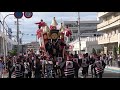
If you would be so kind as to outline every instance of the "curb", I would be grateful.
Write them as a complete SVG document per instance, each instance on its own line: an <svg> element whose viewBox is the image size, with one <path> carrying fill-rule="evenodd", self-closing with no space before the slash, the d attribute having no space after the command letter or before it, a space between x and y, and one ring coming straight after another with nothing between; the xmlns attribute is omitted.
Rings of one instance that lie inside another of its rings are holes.
<svg viewBox="0 0 120 90"><path fill-rule="evenodd" d="M120 70L117 70L109 68L105 68L106 71L110 71L116 73L120 73Z"/></svg>

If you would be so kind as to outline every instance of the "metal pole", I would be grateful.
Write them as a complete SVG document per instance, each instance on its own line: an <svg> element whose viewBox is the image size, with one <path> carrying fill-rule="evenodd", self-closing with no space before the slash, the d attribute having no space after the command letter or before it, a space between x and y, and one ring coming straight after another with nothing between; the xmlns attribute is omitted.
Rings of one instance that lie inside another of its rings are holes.
<svg viewBox="0 0 120 90"><path fill-rule="evenodd" d="M5 71L6 69L6 54L5 41L5 37L4 24L4 19L3 22L3 31L4 35L3 40L3 49L4 59ZM3 76L4 76L4 75L3 74Z"/></svg>
<svg viewBox="0 0 120 90"><path fill-rule="evenodd" d="M79 45L79 52L81 55L81 47L80 34L80 13L78 11L78 33Z"/></svg>
<svg viewBox="0 0 120 90"><path fill-rule="evenodd" d="M19 55L19 19L17 19L17 43L18 41L17 50L17 55Z"/></svg>
<svg viewBox="0 0 120 90"><path fill-rule="evenodd" d="M5 47L6 51L5 49L6 53L6 57L8 53L8 49L7 38L5 41ZM6 37L7 35L7 29L6 31ZM4 24L5 26L5 23Z"/></svg>
<svg viewBox="0 0 120 90"><path fill-rule="evenodd" d="M6 44L5 41L5 37L3 39L3 50L4 58L5 70L6 68L6 49L7 45L4 44ZM6 18L11 15L15 15L13 14L10 14L6 15L3 19L3 32L5 36L5 31L4 23ZM7 41L6 40L6 42L7 42ZM6 47L5 48L5 46L6 46Z"/></svg>

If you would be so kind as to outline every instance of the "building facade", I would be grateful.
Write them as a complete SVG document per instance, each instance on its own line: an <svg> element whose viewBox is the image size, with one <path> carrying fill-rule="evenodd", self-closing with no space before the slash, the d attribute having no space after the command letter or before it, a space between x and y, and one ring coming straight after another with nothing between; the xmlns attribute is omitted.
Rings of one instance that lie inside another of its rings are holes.
<svg viewBox="0 0 120 90"><path fill-rule="evenodd" d="M40 42L30 42L32 43L28 43L24 46L27 46L27 50L30 49L31 51L31 49L35 51L33 52L37 52L38 51L40 46L39 43Z"/></svg>
<svg viewBox="0 0 120 90"><path fill-rule="evenodd" d="M4 53L4 49L6 54L7 55L8 55L8 51L13 49L13 46L18 44L17 43L17 42L13 40L11 39L13 38L9 38L9 36L7 34L3 33L3 32L0 28L0 55L3 55ZM4 46L3 40L5 40L5 44ZM6 48L4 48L4 47L5 47Z"/></svg>
<svg viewBox="0 0 120 90"><path fill-rule="evenodd" d="M98 40L98 44L105 46L104 47L104 53L107 54L108 52L112 52L113 51L113 47L115 46L118 47L120 43L120 12L99 12L98 15L98 19L99 17L100 24L97 25L97 29L98 31L103 33L102 37L101 35L100 38Z"/></svg>
<svg viewBox="0 0 120 90"><path fill-rule="evenodd" d="M101 50L102 49L102 45L98 45L98 37L88 37L86 38L81 38L81 42L80 40L81 46L79 46L79 41L77 38L76 40L69 43L70 47L69 51L70 50L73 54L76 50L78 54L80 49L81 51L81 53L86 53L91 54L92 52L93 47L97 52L97 50Z"/></svg>
<svg viewBox="0 0 120 90"><path fill-rule="evenodd" d="M97 24L99 24L99 21L80 21L80 37L82 38L89 37L98 36L102 34L100 33L98 33L97 30ZM71 38L69 38L68 42L76 40L78 37L78 22L76 21L64 21L64 26L68 25L72 32L72 34Z"/></svg>

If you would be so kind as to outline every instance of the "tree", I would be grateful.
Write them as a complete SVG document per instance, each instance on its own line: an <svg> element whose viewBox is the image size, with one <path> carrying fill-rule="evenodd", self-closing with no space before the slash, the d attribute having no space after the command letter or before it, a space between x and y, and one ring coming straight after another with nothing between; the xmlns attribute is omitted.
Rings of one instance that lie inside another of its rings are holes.
<svg viewBox="0 0 120 90"><path fill-rule="evenodd" d="M9 53L11 56L17 55L17 51L15 50L10 50Z"/></svg>
<svg viewBox="0 0 120 90"><path fill-rule="evenodd" d="M97 54L100 54L101 53L101 49L97 49Z"/></svg>
<svg viewBox="0 0 120 90"><path fill-rule="evenodd" d="M117 49L114 45L113 50L113 51L114 59L118 58L117 57Z"/></svg>
<svg viewBox="0 0 120 90"><path fill-rule="evenodd" d="M120 44L118 48L119 53L120 55Z"/></svg>
<svg viewBox="0 0 120 90"><path fill-rule="evenodd" d="M92 54L96 54L96 51L93 47L92 52Z"/></svg>

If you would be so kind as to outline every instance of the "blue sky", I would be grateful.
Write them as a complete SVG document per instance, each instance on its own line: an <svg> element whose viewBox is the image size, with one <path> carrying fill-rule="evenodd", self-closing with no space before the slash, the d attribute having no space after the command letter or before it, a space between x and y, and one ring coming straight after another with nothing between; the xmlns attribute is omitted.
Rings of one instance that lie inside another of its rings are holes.
<svg viewBox="0 0 120 90"><path fill-rule="evenodd" d="M42 18L48 25L49 26L51 24L53 17L56 17L56 20L60 26L61 21L70 21L77 20L78 18L78 13L76 12L33 12L33 17L29 19L28 19L23 16L22 19L19 20L21 25L18 27L20 27L20 31L23 33L28 34L36 34L36 30L38 29L38 26L33 23L39 22ZM97 12L80 12L80 17L81 21L86 20L97 20ZM14 36L16 33L16 25L14 24L16 20L17 19L13 16L10 16L5 19L7 20L5 20L9 27L12 28ZM24 43L26 43L31 42L36 40L36 37L34 36L28 35L24 35L23 38L22 37ZM0 18L2 19L8 14L14 14L14 12L1 12L2 17Z"/></svg>

